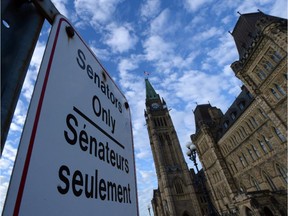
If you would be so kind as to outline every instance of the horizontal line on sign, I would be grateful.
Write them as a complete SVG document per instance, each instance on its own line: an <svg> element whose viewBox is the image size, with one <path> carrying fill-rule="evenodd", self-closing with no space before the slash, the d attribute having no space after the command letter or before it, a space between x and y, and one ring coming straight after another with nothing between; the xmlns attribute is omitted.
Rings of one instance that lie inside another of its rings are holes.
<svg viewBox="0 0 288 216"><path fill-rule="evenodd" d="M101 132L108 137L123 149L125 149L125 147L114 138L98 125L94 122L87 116L77 108L74 106L73 105L73 110L77 113L83 118L96 128Z"/></svg>

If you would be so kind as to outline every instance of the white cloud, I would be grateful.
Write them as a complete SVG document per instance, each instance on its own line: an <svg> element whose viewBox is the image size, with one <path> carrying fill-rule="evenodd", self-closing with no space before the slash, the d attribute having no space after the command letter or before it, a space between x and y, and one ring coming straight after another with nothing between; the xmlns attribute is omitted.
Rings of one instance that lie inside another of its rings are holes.
<svg viewBox="0 0 288 216"><path fill-rule="evenodd" d="M138 39L134 32L132 28L129 24L125 24L120 26L118 26L114 23L109 25L108 25L106 29L108 32L104 39L104 43L108 45L112 50L115 53L122 53L134 48L138 40Z"/></svg>
<svg viewBox="0 0 288 216"><path fill-rule="evenodd" d="M146 0L141 6L140 10L140 14L143 20L146 20L154 17L155 16L156 16L160 9L160 0Z"/></svg>
<svg viewBox="0 0 288 216"><path fill-rule="evenodd" d="M200 41L204 43L204 42L208 42L205 40L208 40L212 38L214 39L218 37L223 34L223 32L220 28L212 27L208 27L210 28L204 31L200 32L193 37L193 39L195 42L199 42Z"/></svg>
<svg viewBox="0 0 288 216"><path fill-rule="evenodd" d="M177 20L173 19L173 21L172 23L170 19L171 13L169 9L165 9L153 20L151 21L150 26L150 34L153 35L163 35L168 33L172 33L176 30L177 26Z"/></svg>
<svg viewBox="0 0 288 216"><path fill-rule="evenodd" d="M209 0L185 0L184 3L184 8L190 12L193 12L200 8L202 6L203 8L203 5L211 1Z"/></svg>
<svg viewBox="0 0 288 216"><path fill-rule="evenodd" d="M283 18L286 18L286 20L288 16L287 7L287 0L277 0L272 2L274 2L274 4L271 9L270 12L271 15L274 15L279 16ZM263 12L265 12L264 10Z"/></svg>
<svg viewBox="0 0 288 216"><path fill-rule="evenodd" d="M110 60L111 56L111 54L107 49L103 49L96 47L96 44L98 44L94 41L90 43L90 47L93 52L99 60L106 61Z"/></svg>
<svg viewBox="0 0 288 216"><path fill-rule="evenodd" d="M35 48L31 61L29 69L27 72L23 85L21 92L21 94L23 94L27 101L28 103L30 100L33 92L34 86L37 76L40 66L42 58L44 53L45 47L46 46L44 42L40 42L38 41Z"/></svg>
<svg viewBox="0 0 288 216"><path fill-rule="evenodd" d="M152 61L157 61L163 59L165 59L173 50L173 44L165 41L159 36L155 35L150 37L145 41L144 40L143 48L144 46L144 51L146 54L146 56L147 60Z"/></svg>
<svg viewBox="0 0 288 216"><path fill-rule="evenodd" d="M207 54L208 58L209 57L208 61L212 60L214 65L216 64L222 66L229 63L231 64L238 59L238 53L232 36L227 32L228 33L224 34L219 38L219 42L217 46L209 51Z"/></svg>
<svg viewBox="0 0 288 216"><path fill-rule="evenodd" d="M53 3L60 13L66 17L70 17L69 16L68 8L66 6L68 2L68 0L52 0Z"/></svg>
<svg viewBox="0 0 288 216"><path fill-rule="evenodd" d="M1 169L0 176L0 214L2 211L5 199L5 195L6 195L9 183L11 173L12 173L13 166L17 151L17 148L13 147L13 146L12 142L8 140L5 144L5 148L3 150L2 156L0 160L0 171ZM8 134L8 138L9 140L9 136Z"/></svg>
<svg viewBox="0 0 288 216"><path fill-rule="evenodd" d="M80 18L88 22L89 22L94 26L102 25L106 23L112 19L117 6L123 0L75 0L74 3L75 8L76 12Z"/></svg>

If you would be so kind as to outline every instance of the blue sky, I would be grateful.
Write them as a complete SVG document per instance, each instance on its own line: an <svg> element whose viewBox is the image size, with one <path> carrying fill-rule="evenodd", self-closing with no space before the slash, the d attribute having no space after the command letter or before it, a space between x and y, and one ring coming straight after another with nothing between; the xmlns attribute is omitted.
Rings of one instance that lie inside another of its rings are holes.
<svg viewBox="0 0 288 216"><path fill-rule="evenodd" d="M157 189L157 180L144 117L145 101L144 71L150 72L149 79L155 89L166 101L184 153L186 152L185 145L190 139L190 135L195 132L194 118L192 110L199 104L209 102L214 106L220 107L224 113L235 98L240 92L241 82L234 75L230 65L239 58L232 36L227 32L233 30L239 16L238 10L241 14L255 12L259 9L268 14L287 18L287 0L224 0L184 0L180 1L166 0L140 0L136 1L114 0L52 0L59 11L69 19L86 42L95 53L98 58L125 95L130 105L132 117L136 163L139 208L140 216L148 215L147 207L151 201L153 189ZM13 165L33 88L51 25L45 23L42 32L32 59L16 110L0 164L1 169L0 180L0 213L2 209ZM189 167L193 167L192 163L185 156Z"/></svg>

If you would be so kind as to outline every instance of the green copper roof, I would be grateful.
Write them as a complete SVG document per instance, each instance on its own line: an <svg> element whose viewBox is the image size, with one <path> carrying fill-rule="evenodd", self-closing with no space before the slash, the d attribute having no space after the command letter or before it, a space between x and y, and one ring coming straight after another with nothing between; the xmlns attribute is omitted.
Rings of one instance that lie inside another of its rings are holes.
<svg viewBox="0 0 288 216"><path fill-rule="evenodd" d="M158 94L156 92L147 78L145 79L146 91L146 100L151 99L158 99L160 98Z"/></svg>

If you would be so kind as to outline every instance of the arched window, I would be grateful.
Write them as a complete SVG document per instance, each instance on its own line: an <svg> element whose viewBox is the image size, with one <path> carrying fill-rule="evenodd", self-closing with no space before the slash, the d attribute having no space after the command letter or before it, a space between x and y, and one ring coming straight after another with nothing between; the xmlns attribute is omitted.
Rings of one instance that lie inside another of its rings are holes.
<svg viewBox="0 0 288 216"><path fill-rule="evenodd" d="M286 141L285 135L284 137L283 135L280 131L279 129L274 127L274 130L279 139L283 142Z"/></svg>
<svg viewBox="0 0 288 216"><path fill-rule="evenodd" d="M266 74L261 70L257 70L257 76L262 80L264 80L266 78Z"/></svg>
<svg viewBox="0 0 288 216"><path fill-rule="evenodd" d="M271 90L271 92L278 101L280 98L281 98L279 94L274 90L274 88L269 89Z"/></svg>
<svg viewBox="0 0 288 216"><path fill-rule="evenodd" d="M264 141L258 140L258 142L261 148L265 154L268 152L266 147L264 143L262 142Z"/></svg>
<svg viewBox="0 0 288 216"><path fill-rule="evenodd" d="M253 161L257 160L257 158L251 149L247 148L247 150L250 156Z"/></svg>
<svg viewBox="0 0 288 216"><path fill-rule="evenodd" d="M252 184L258 192L259 191L261 190L261 189L258 182L255 178L251 176L251 180Z"/></svg>
<svg viewBox="0 0 288 216"><path fill-rule="evenodd" d="M177 178L174 182L174 187L177 194L182 194L183 192L183 188L181 179Z"/></svg>
<svg viewBox="0 0 288 216"><path fill-rule="evenodd" d="M246 190L245 186L241 183L239 185L239 189L241 193L245 193L246 191Z"/></svg>
<svg viewBox="0 0 288 216"><path fill-rule="evenodd" d="M277 51L271 51L273 50L269 51L269 55L272 60L276 63L277 63L282 59L282 55Z"/></svg>
<svg viewBox="0 0 288 216"><path fill-rule="evenodd" d="M253 130L248 122L245 122L247 126L250 130L250 131L254 131Z"/></svg>
<svg viewBox="0 0 288 216"><path fill-rule="evenodd" d="M254 152L258 158L261 156L257 148L253 145L251 145L252 148Z"/></svg>
<svg viewBox="0 0 288 216"><path fill-rule="evenodd" d="M283 89L282 87L277 84L274 84L274 85L276 88L280 93L281 94L284 96L285 94L286 96L286 93Z"/></svg>
<svg viewBox="0 0 288 216"><path fill-rule="evenodd" d="M237 173L238 170L236 166L234 161L232 161L232 165Z"/></svg>
<svg viewBox="0 0 288 216"><path fill-rule="evenodd" d="M263 61L262 63L262 66L269 72L271 72L273 69L274 68L272 64L270 63L272 62L270 62L266 60L267 61Z"/></svg>
<svg viewBox="0 0 288 216"><path fill-rule="evenodd" d="M244 168L247 166L247 162L246 161L243 157L244 156L238 156L239 159L241 163Z"/></svg>
<svg viewBox="0 0 288 216"><path fill-rule="evenodd" d="M244 127L242 125L241 127L242 131L244 132L244 136L248 134L247 133Z"/></svg>
<svg viewBox="0 0 288 216"><path fill-rule="evenodd" d="M252 115L251 119L251 123L255 129L256 127L257 129L258 123L254 117Z"/></svg>
<svg viewBox="0 0 288 216"><path fill-rule="evenodd" d="M272 191L276 191L277 189L270 176L265 172L263 172L264 178L266 179L266 183L267 182L269 186Z"/></svg>
<svg viewBox="0 0 288 216"><path fill-rule="evenodd" d="M276 167L277 171L280 175L283 181L286 183L288 182L287 179L287 172L283 167L278 164L276 164Z"/></svg>
<svg viewBox="0 0 288 216"><path fill-rule="evenodd" d="M260 113L264 118L265 120L267 118L267 114L260 108L258 109Z"/></svg>
<svg viewBox="0 0 288 216"><path fill-rule="evenodd" d="M267 139L263 134L262 136L266 144L269 148L270 150L274 149L272 147L272 144L269 139Z"/></svg>

